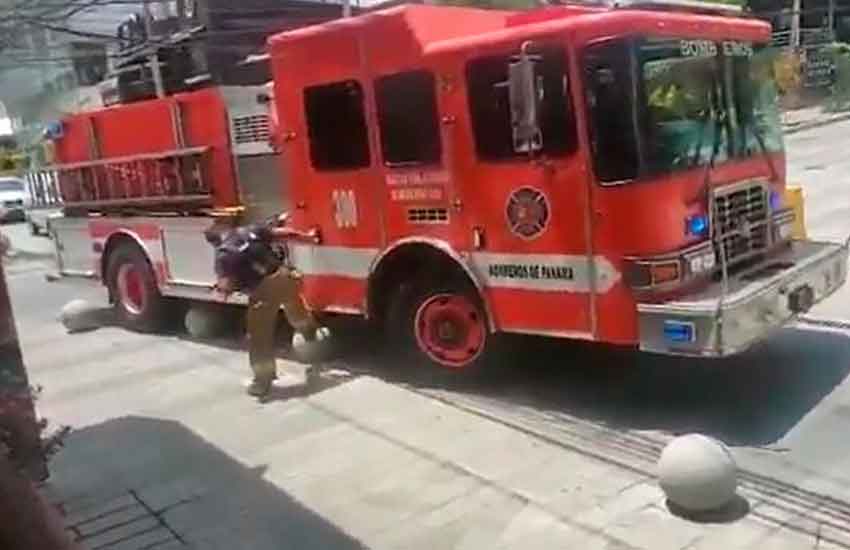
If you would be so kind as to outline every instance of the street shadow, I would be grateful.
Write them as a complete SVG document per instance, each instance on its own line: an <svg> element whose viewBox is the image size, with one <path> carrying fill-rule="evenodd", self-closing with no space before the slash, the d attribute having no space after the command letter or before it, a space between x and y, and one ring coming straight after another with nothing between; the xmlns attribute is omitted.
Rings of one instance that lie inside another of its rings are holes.
<svg viewBox="0 0 850 550"><path fill-rule="evenodd" d="M696 432L711 435L733 446L769 446L779 440L849 375L850 369L850 338L841 333L788 327L745 353L723 359L710 359L656 355L617 347L530 337L506 337L497 356L476 376L450 376L412 367L400 358L366 351L381 344L365 345L347 357L357 373L371 374L419 388L443 390L497 400L504 406L526 407L547 413L595 421L618 430L661 430L675 435Z"/></svg>
<svg viewBox="0 0 850 550"><path fill-rule="evenodd" d="M697 523L708 524L722 524L733 523L743 518L749 514L751 508L749 502L742 496L736 494L732 500L725 506L719 509L715 510L700 511L696 512L687 510L667 499L665 501L665 505L669 512L674 515L683 519Z"/></svg>
<svg viewBox="0 0 850 550"><path fill-rule="evenodd" d="M307 508L281 489L263 479L266 468L262 466L251 468L244 466L178 422L141 417L124 417L75 431L68 438L65 449L51 463L50 493L67 515L66 522L84 546L102 543L112 535L128 548L158 548L144 542L157 537L174 546L213 548L249 548L259 550L284 548L352 550L366 548L363 544Z"/></svg>
<svg viewBox="0 0 850 550"><path fill-rule="evenodd" d="M267 403L275 401L284 401L299 398L305 398L332 388L351 380L352 376L350 371L334 368L329 364L306 365L305 370L301 375L301 379L294 382L289 381L282 383L275 382L267 395L259 399L260 403Z"/></svg>
<svg viewBox="0 0 850 550"><path fill-rule="evenodd" d="M424 369L389 351L388 343L365 323L339 320L332 329L336 360L315 362L312 367L314 373L347 370L353 375L369 375L416 388L453 392L487 398L509 407L525 407L550 416L553 420L575 418L593 421L619 430L660 430L675 435L697 432L715 437L733 446L769 447L778 441L850 374L850 336L837 332L795 327L779 330L773 337L742 354L722 359L668 356L637 352L629 348L535 337L507 335L501 338L498 352L478 374L445 373L435 369ZM212 339L195 339L177 330L177 337L225 349L245 349L238 324L236 330ZM329 383L282 390L272 400L307 395L340 382L332 376ZM297 360L287 345L289 333L284 325L278 354L281 359Z"/></svg>

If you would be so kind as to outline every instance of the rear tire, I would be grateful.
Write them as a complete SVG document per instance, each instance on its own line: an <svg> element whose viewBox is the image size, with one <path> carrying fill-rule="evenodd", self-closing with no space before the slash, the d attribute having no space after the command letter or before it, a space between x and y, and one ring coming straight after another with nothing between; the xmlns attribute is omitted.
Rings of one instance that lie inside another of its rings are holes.
<svg viewBox="0 0 850 550"><path fill-rule="evenodd" d="M30 235L35 236L39 236L41 232L40 229L37 224L33 222L29 222Z"/></svg>
<svg viewBox="0 0 850 550"><path fill-rule="evenodd" d="M107 283L117 319L122 325L133 330L144 332L156 331L164 325L166 309L166 302L159 292L153 272L145 254L134 244L122 244L108 257L107 276Z"/></svg>
<svg viewBox="0 0 850 550"><path fill-rule="evenodd" d="M418 366L426 366L434 373L456 376L461 375L466 376L479 372L486 361L492 337L490 333L482 302L475 288L461 282L433 286L421 282L401 286L390 304L386 319L386 332L393 346L399 349Z"/></svg>

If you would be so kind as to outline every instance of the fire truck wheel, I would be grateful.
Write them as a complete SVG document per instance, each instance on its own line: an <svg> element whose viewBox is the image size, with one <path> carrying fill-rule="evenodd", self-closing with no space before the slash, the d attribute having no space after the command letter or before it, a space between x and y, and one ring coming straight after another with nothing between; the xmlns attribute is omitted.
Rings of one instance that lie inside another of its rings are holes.
<svg viewBox="0 0 850 550"><path fill-rule="evenodd" d="M109 291L113 301L117 317L124 326L138 331L149 332L161 327L164 317L165 302L158 289L150 266L145 256L136 246L125 244L116 249L108 258L107 279Z"/></svg>
<svg viewBox="0 0 850 550"><path fill-rule="evenodd" d="M391 337L404 347L415 352L424 362L440 368L445 372L464 372L477 371L482 364L489 338L486 318L480 299L474 289L458 284L439 287L423 287L401 288L390 308L387 319Z"/></svg>

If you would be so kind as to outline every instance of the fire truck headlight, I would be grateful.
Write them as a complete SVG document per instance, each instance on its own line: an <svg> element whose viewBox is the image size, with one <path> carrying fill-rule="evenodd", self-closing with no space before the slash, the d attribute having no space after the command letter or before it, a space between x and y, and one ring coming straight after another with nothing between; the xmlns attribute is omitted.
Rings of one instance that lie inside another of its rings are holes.
<svg viewBox="0 0 850 550"><path fill-rule="evenodd" d="M698 215L694 215L686 218L686 232L691 235L701 237L707 235L709 226L707 216L700 214Z"/></svg>
<svg viewBox="0 0 850 550"><path fill-rule="evenodd" d="M708 251L688 258L689 273L693 275L699 275L711 272L714 268L716 264L714 251L710 249Z"/></svg>
<svg viewBox="0 0 850 550"><path fill-rule="evenodd" d="M774 238L779 242L790 240L793 236L795 219L796 219L794 211L790 209L787 209L778 211L773 214L773 222L775 234Z"/></svg>
<svg viewBox="0 0 850 550"><path fill-rule="evenodd" d="M786 241L791 239L793 235L793 223L784 223L777 226L777 236L780 241Z"/></svg>
<svg viewBox="0 0 850 550"><path fill-rule="evenodd" d="M681 277L680 260L674 260L646 261L638 261L631 264L626 272L626 279L632 288L641 289L647 289L661 285L679 282Z"/></svg>

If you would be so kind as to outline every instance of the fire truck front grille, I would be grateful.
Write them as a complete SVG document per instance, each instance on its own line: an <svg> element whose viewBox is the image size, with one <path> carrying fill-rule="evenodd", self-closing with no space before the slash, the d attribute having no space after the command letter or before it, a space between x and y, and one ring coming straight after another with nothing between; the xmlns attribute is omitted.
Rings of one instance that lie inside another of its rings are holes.
<svg viewBox="0 0 850 550"><path fill-rule="evenodd" d="M261 142L261 143L268 142L270 133L269 124L269 117L265 114L254 114L249 115L234 117L233 122L233 139L236 144L254 143Z"/></svg>
<svg viewBox="0 0 850 550"><path fill-rule="evenodd" d="M722 251L725 251L726 262L730 266L748 259L764 251L769 245L768 217L769 213L767 191L765 186L759 182L742 186L733 186L728 189L721 188L715 191L713 213L714 235L717 258L720 262Z"/></svg>
<svg viewBox="0 0 850 550"><path fill-rule="evenodd" d="M448 223L448 211L444 208L412 208L407 210L407 218L409 223L429 224Z"/></svg>

